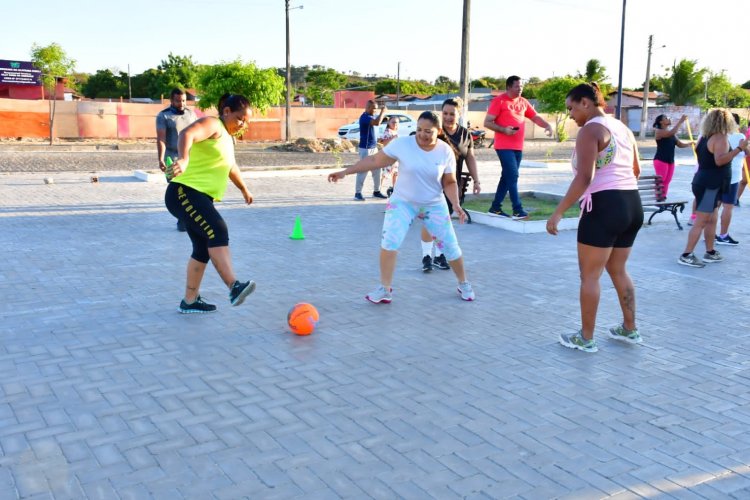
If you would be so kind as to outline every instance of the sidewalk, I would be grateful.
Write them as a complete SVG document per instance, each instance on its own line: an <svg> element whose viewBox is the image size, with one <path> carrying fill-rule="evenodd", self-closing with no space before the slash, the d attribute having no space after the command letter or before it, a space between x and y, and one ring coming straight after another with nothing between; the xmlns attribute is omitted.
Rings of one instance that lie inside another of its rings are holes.
<svg viewBox="0 0 750 500"><path fill-rule="evenodd" d="M750 203L736 211L731 234L743 243L737 248L718 247L727 260L696 270L675 263L688 236L664 213L638 235L629 268L636 285L641 346L622 345L606 338L606 330L619 321L619 306L608 277L603 276L596 355L569 350L557 344L557 333L579 328L576 233L522 235L471 224L456 228L478 300L467 304L458 299L452 272L421 273L418 227L412 228L399 256L392 304L375 306L362 298L378 281L378 248L384 202L353 203L353 177L333 186L320 170L246 175L257 202L246 208L232 185L219 209L228 222L235 268L241 278L257 280L258 290L241 306L233 309L213 268L208 269L201 294L220 308L214 315L184 316L177 313L190 244L163 207L163 185L135 181L130 172L108 172L91 184L88 173L56 173L52 185L43 184L44 173L0 175L0 243L6 256L0 270L0 498L108 499L365 498L748 498L750 494L750 287L746 276L750 265ZM521 188L564 193L571 178L567 165L521 170ZM286 330L286 313L293 304L311 301L322 315L316 333L297 338ZM670 195L688 197L691 168L679 167ZM487 160L480 167L484 190L494 190L500 166ZM288 238L296 215L301 215L306 240Z"/></svg>

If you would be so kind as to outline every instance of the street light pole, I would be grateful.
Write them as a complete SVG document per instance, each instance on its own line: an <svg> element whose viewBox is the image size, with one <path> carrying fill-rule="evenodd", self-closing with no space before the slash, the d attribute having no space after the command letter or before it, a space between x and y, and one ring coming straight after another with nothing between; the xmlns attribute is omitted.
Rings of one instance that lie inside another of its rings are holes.
<svg viewBox="0 0 750 500"><path fill-rule="evenodd" d="M615 113L615 117L620 120L621 116L622 92L623 67L624 53L624 48L626 9L626 0L623 0L622 12L621 35L620 60L619 61L619 75L618 86L617 101Z"/></svg>
<svg viewBox="0 0 750 500"><path fill-rule="evenodd" d="M462 40L461 59L459 90L461 98L463 102L463 107L460 111L460 119L462 125L466 123L467 113L469 102L469 94L468 90L469 82L469 52L470 30L470 0L463 0Z"/></svg>
<svg viewBox="0 0 750 500"><path fill-rule="evenodd" d="M646 77L644 85L641 121L639 137L644 138L646 137L646 133L648 109L648 97L650 82L650 68L652 49L653 35L649 35L648 44L648 53L647 60Z"/></svg>

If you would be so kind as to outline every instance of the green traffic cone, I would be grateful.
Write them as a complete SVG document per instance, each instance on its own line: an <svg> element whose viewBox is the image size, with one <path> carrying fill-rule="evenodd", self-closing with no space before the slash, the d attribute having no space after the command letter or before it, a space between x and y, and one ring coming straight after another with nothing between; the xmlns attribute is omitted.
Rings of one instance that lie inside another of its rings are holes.
<svg viewBox="0 0 750 500"><path fill-rule="evenodd" d="M300 216L296 216L293 230L291 236L290 234L290 239L297 240L304 240L305 238L302 227L301 220Z"/></svg>

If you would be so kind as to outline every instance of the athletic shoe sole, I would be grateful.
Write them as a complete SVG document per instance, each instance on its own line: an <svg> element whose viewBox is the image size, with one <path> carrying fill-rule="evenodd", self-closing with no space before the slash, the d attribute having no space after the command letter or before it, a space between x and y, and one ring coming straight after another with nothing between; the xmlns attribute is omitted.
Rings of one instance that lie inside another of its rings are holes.
<svg viewBox="0 0 750 500"><path fill-rule="evenodd" d="M679 259L677 260L678 264L690 267L697 268L701 268L705 267L705 264L702 265L698 264L685 262Z"/></svg>
<svg viewBox="0 0 750 500"><path fill-rule="evenodd" d="M251 280L248 285L232 303L232 306L238 306L242 304L248 296L254 291L256 287L256 283Z"/></svg>
<svg viewBox="0 0 750 500"><path fill-rule="evenodd" d="M703 257L702 262L709 264L707 263L718 263L723 262L724 259L723 258L714 260L712 259L708 259L704 258Z"/></svg>
<svg viewBox="0 0 750 500"><path fill-rule="evenodd" d="M719 245L732 246L736 246L740 243L725 242L727 241L720 240L716 240L715 243Z"/></svg>
<svg viewBox="0 0 750 500"><path fill-rule="evenodd" d="M216 309L210 311L196 310L186 310L178 307L178 312L182 314L208 314L213 313L217 311Z"/></svg>
<svg viewBox="0 0 750 500"><path fill-rule="evenodd" d="M598 346L593 346L595 347L591 349L587 349L583 347L576 344L565 342L561 336L559 339L559 343L563 346L568 348L580 350L587 353L593 353L598 352Z"/></svg>
<svg viewBox="0 0 750 500"><path fill-rule="evenodd" d="M374 300L369 297L369 295L365 295L365 299L374 304L389 304L393 301L391 300L393 299L383 298L379 300Z"/></svg>
<svg viewBox="0 0 750 500"><path fill-rule="evenodd" d="M611 329L609 331L609 337L613 339L617 340L630 344L638 344L642 343L642 338L639 336L638 338L634 339L629 338L618 334L616 333Z"/></svg>

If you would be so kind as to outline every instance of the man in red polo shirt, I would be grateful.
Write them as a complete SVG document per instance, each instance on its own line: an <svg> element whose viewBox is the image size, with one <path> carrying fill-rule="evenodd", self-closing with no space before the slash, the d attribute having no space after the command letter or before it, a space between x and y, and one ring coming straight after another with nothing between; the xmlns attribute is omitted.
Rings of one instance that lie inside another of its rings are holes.
<svg viewBox="0 0 750 500"><path fill-rule="evenodd" d="M529 102L521 96L523 86L519 76L510 76L506 81L506 92L494 98L491 102L484 121L484 127L495 132L494 147L501 163L501 177L489 213L507 217L511 217L501 209L506 193L510 196L512 207L512 218L517 219L523 219L528 217L522 206L518 192L518 183L519 169L522 158L525 130L525 117L544 129L546 134L551 137L553 133L551 125L538 115Z"/></svg>

